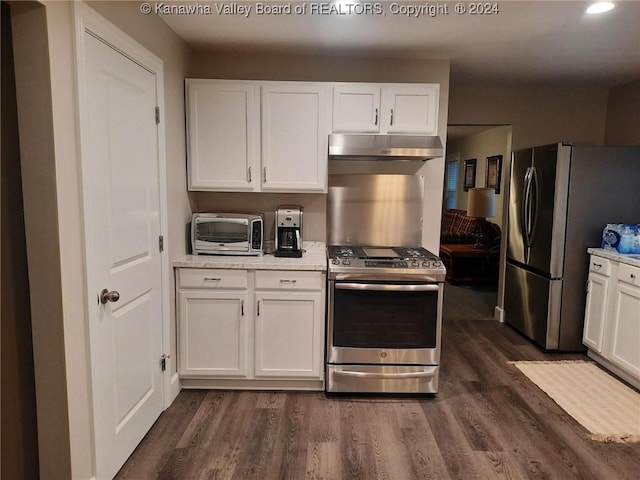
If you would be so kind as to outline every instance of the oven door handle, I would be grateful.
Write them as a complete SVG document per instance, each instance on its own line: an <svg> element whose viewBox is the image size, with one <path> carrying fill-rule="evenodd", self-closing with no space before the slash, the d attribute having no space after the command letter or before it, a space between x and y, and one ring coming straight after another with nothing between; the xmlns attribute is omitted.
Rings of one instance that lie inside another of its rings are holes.
<svg viewBox="0 0 640 480"><path fill-rule="evenodd" d="M353 377L373 379L385 379L389 380L394 379L403 379L416 378L433 377L436 373L437 367L432 367L423 371L415 372L393 373L381 373L363 372L339 369L334 370L334 375L349 377Z"/></svg>
<svg viewBox="0 0 640 480"><path fill-rule="evenodd" d="M335 283L335 288L343 290L357 290L380 291L438 291L440 287L438 284L378 284L356 283Z"/></svg>

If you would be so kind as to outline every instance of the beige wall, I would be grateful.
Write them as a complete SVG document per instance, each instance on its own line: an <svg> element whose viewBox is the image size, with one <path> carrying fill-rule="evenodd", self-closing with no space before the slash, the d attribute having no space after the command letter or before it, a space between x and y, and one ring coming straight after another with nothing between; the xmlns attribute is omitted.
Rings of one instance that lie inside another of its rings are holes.
<svg viewBox="0 0 640 480"><path fill-rule="evenodd" d="M609 89L607 109L605 137L605 144L610 145L627 145L640 146L640 78L638 80L613 87Z"/></svg>
<svg viewBox="0 0 640 480"><path fill-rule="evenodd" d="M475 187L486 187L485 179L487 156L502 155L500 194L496 194L495 199L496 203L495 216L488 220L502 227L503 202L505 189L504 172L508 168L511 149L511 126L500 126L472 135L465 137L453 142L449 142L447 146L447 155L459 155L458 180L459 189L456 201L457 208L467 209L468 195L462 187L464 183L464 160L477 158Z"/></svg>
<svg viewBox="0 0 640 480"><path fill-rule="evenodd" d="M283 55L247 55L201 52L195 53L190 76L194 78L312 81L339 81L405 83L440 83L440 98L438 127L443 145L446 140L449 88L449 62L445 60L431 60L384 58L318 57ZM245 206L253 210L270 212L278 203L300 203L305 209L305 239L325 241L326 237L326 196L313 195L267 194L221 194L202 192L191 192L191 204L201 209ZM423 229L423 246L438 251L444 168L444 157L425 162L419 173L425 176L425 195ZM255 208L264 202L268 209Z"/></svg>
<svg viewBox="0 0 640 480"><path fill-rule="evenodd" d="M449 123L459 125L512 125L513 150L561 141L603 144L607 103L607 88L535 87L494 86L466 84L452 84L449 102Z"/></svg>
<svg viewBox="0 0 640 480"><path fill-rule="evenodd" d="M2 270L1 295L1 364L2 368L1 437L1 477L8 479L35 479L39 477L37 436L34 366L25 233L21 178L17 112L12 49L10 11L8 4L3 2L1 17L2 98L0 104L2 110L1 167L1 261Z"/></svg>
<svg viewBox="0 0 640 480"><path fill-rule="evenodd" d="M76 400L67 394L70 383L86 381L86 358L80 352L80 368L70 380L67 368L70 364L65 354L65 322L71 320L75 313L82 312L83 301L71 307L68 313L64 311L69 292L63 290L63 269L73 268L78 263L72 259L63 266L61 262L67 231L62 236L60 228L64 221L58 213L60 187L56 174L61 172L57 163L71 150L70 161L74 161L74 139L67 145L68 137L54 138L61 127L56 124L68 109L73 109L73 100L67 108L64 86L60 96L53 91L60 86L59 72L53 63L59 40L51 30L52 16L43 6L12 17L15 62L17 102L26 233L34 355L39 453L40 478L71 478L69 420L69 407ZM74 131L74 116L66 124L68 130ZM62 105L59 114L53 110L55 104ZM82 412L86 413L88 404L85 398ZM64 79L68 85L71 78L68 74ZM87 391L85 383L83 394L84 398Z"/></svg>

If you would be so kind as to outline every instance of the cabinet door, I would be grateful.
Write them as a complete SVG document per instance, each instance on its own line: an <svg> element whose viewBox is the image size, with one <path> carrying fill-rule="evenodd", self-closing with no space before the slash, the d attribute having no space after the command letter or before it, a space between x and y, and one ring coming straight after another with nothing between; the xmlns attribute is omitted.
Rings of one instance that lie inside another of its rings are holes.
<svg viewBox="0 0 640 480"><path fill-rule="evenodd" d="M378 85L359 84L354 86L338 85L334 86L333 93L332 131L335 133L352 133L356 132L365 133L377 133L380 129L380 97L381 87Z"/></svg>
<svg viewBox="0 0 640 480"><path fill-rule="evenodd" d="M258 87L255 83L192 79L186 79L187 117L188 189L193 190L222 191L252 191L259 189L259 160L260 152Z"/></svg>
<svg viewBox="0 0 640 480"><path fill-rule="evenodd" d="M179 291L179 371L182 376L230 376L243 377L247 375L247 344L248 340L247 323L247 291L239 292L209 291Z"/></svg>
<svg viewBox="0 0 640 480"><path fill-rule="evenodd" d="M640 336L640 288L629 284L618 281L616 285L613 315L611 357L613 361L633 375L640 378L640 350L639 346Z"/></svg>
<svg viewBox="0 0 640 480"><path fill-rule="evenodd" d="M323 305L321 292L256 292L255 350L255 377L287 377L322 378L323 326Z"/></svg>
<svg viewBox="0 0 640 480"><path fill-rule="evenodd" d="M326 192L327 184L327 155L329 127L327 119L328 84L275 82L262 85L262 191L301 192L307 191Z"/></svg>
<svg viewBox="0 0 640 480"><path fill-rule="evenodd" d="M590 273L588 279L583 338L584 345L601 354L603 345L603 337L605 321L606 305L609 282L608 278L602 275L595 273Z"/></svg>
<svg viewBox="0 0 640 480"><path fill-rule="evenodd" d="M439 84L394 84L384 86L382 93L382 104L381 131L388 133L421 134L437 135L437 120L439 96Z"/></svg>

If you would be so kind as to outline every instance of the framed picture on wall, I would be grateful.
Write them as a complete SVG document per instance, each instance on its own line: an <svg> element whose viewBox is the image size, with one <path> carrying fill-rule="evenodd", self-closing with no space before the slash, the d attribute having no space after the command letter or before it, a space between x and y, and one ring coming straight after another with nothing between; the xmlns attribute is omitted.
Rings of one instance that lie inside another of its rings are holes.
<svg viewBox="0 0 640 480"><path fill-rule="evenodd" d="M496 194L500 194L501 173L502 155L497 155L493 156L487 157L486 174L486 188L493 188Z"/></svg>
<svg viewBox="0 0 640 480"><path fill-rule="evenodd" d="M464 191L468 191L471 188L475 188L476 167L477 163L477 159L470 159L464 161Z"/></svg>

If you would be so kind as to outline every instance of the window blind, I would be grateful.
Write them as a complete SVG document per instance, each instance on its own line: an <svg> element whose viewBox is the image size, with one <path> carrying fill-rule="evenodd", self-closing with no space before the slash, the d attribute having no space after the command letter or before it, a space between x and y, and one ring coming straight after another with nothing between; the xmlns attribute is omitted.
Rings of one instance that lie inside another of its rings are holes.
<svg viewBox="0 0 640 480"><path fill-rule="evenodd" d="M456 160L447 162L446 190L446 205L447 209L451 209L456 208L456 198L458 178L458 168L459 162Z"/></svg>

